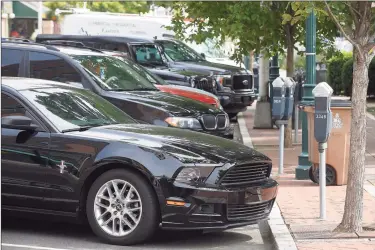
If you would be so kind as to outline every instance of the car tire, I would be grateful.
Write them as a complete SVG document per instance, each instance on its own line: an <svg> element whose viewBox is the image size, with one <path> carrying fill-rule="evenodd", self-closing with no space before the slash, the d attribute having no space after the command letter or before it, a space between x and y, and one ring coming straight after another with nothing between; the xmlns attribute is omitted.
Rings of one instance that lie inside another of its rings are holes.
<svg viewBox="0 0 375 250"><path fill-rule="evenodd" d="M228 113L229 119L231 119L235 118L238 114L239 113Z"/></svg>
<svg viewBox="0 0 375 250"><path fill-rule="evenodd" d="M104 173L96 179L90 188L87 198L86 207L87 218L91 228L98 237L105 242L116 245L132 245L145 242L152 237L158 227L160 215L158 202L151 187L144 178L131 171L123 169L114 169ZM109 194L108 190L110 190L113 198L109 200Z"/></svg>

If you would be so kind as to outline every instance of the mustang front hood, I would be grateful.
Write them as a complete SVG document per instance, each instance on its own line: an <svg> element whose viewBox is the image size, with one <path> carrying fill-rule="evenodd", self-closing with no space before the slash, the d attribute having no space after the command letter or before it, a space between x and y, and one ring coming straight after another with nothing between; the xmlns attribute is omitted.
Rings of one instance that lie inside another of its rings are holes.
<svg viewBox="0 0 375 250"><path fill-rule="evenodd" d="M215 108L208 105L192 99L167 93L160 91L132 91L130 92L113 92L115 98L122 99L129 101L136 102L142 104L149 105L163 110L171 113L176 116L180 115L189 116L195 117L202 114L218 114L223 112L219 109Z"/></svg>
<svg viewBox="0 0 375 250"><path fill-rule="evenodd" d="M248 147L230 140L187 130L139 124L121 124L117 125L111 125L95 128L82 132L74 132L86 136L99 138L110 141L120 141L169 154L175 157L183 163L202 163L219 164L228 162L245 161L271 161L268 157Z"/></svg>

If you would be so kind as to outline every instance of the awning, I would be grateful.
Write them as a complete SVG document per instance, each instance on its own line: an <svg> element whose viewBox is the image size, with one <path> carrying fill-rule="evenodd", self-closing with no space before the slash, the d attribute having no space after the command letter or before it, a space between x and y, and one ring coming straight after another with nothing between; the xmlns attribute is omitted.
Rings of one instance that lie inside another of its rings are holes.
<svg viewBox="0 0 375 250"><path fill-rule="evenodd" d="M13 13L15 14L15 18L30 18L37 19L38 17L38 2L14 1L13 2ZM44 6L43 7L43 13L42 17L45 18L46 18L46 12L50 11L48 10L50 9Z"/></svg>

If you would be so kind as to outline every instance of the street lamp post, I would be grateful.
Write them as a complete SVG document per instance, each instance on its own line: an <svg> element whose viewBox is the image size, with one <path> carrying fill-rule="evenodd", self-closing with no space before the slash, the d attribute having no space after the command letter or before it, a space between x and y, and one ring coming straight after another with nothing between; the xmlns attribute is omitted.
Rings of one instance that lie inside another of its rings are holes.
<svg viewBox="0 0 375 250"><path fill-rule="evenodd" d="M303 95L301 105L313 105L314 99L312 92L316 84L316 17L313 10L306 21L306 84L303 85ZM309 169L311 166L308 155L308 145L307 116L305 112L301 112L302 124L302 151L298 159L298 165L296 169L295 175L296 179L309 179Z"/></svg>

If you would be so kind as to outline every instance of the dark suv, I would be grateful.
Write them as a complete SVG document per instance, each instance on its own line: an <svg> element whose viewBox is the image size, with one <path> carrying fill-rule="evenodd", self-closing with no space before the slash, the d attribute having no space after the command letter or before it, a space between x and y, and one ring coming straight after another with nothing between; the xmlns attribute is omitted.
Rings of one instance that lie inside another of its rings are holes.
<svg viewBox="0 0 375 250"><path fill-rule="evenodd" d="M88 89L110 101L139 122L150 124L188 129L228 138L233 138L233 131L228 116L224 111L194 100L166 93L160 91L149 81L131 67L132 62L113 57L91 48L76 48L68 46L56 46L17 42L2 42L2 75L43 79L66 83Z"/></svg>
<svg viewBox="0 0 375 250"><path fill-rule="evenodd" d="M217 95L225 111L230 114L244 110L247 106L251 104L249 101L242 102L243 98L238 101L238 95L228 86L221 85L217 80L217 76L212 77L212 73L206 70L202 73L195 69L189 69L178 67L172 63L171 58L167 56L157 44L155 44L155 40L145 38L125 36L124 37L108 36L95 36L73 35L55 35L43 34L37 36L36 41L46 43L59 40L80 42L90 47L106 51L118 51L120 56L126 55L126 57L146 67L153 73L157 75L166 81L172 84L187 86L201 89ZM244 92L240 95L243 96Z"/></svg>

